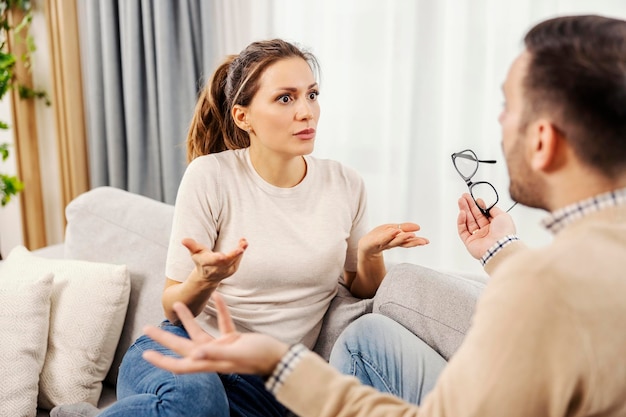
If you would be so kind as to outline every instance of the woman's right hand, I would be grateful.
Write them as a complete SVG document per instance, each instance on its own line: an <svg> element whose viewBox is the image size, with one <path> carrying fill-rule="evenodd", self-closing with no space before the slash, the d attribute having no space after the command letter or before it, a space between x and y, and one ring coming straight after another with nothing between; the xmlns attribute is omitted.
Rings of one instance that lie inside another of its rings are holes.
<svg viewBox="0 0 626 417"><path fill-rule="evenodd" d="M190 238L186 238L181 242L188 250L195 266L186 280L182 282L166 278L166 282L162 297L162 302L166 318L174 323L179 321L173 306L178 300L186 305L197 316L203 309L212 293L224 279L234 274L238 268L244 252L248 246L246 239L240 239L238 246L234 250L225 253L212 251L209 247L201 244Z"/></svg>
<svg viewBox="0 0 626 417"><path fill-rule="evenodd" d="M187 248L196 267L197 277L201 280L203 284L207 284L212 287L217 287L222 280L234 274L237 270L244 252L248 246L247 240L243 238L238 242L238 247L231 251L226 253L218 252L213 252L210 248L195 241L194 239L186 238L181 243Z"/></svg>

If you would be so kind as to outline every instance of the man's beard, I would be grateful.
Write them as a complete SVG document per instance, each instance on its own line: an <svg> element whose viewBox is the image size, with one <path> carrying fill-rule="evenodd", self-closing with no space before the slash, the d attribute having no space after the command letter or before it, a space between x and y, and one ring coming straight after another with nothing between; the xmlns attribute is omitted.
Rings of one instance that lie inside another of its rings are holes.
<svg viewBox="0 0 626 417"><path fill-rule="evenodd" d="M510 181L509 186L509 191L511 199L520 204L530 207L548 210L545 193L545 184L531 169L524 157L524 148L523 144L527 139L521 131L516 138L513 146L505 157L506 158Z"/></svg>

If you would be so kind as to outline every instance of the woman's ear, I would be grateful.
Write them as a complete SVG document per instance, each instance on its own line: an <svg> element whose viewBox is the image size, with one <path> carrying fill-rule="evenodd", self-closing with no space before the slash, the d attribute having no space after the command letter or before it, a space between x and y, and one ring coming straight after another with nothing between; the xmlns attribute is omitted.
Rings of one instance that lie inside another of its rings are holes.
<svg viewBox="0 0 626 417"><path fill-rule="evenodd" d="M545 119L541 119L534 123L531 129L530 136L531 167L537 171L549 171L555 168L558 158L559 141L561 140L560 133L550 121Z"/></svg>
<svg viewBox="0 0 626 417"><path fill-rule="evenodd" d="M248 117L247 108L240 105L236 105L232 108L231 115L236 125L241 129L245 131L249 132L251 128L248 121Z"/></svg>

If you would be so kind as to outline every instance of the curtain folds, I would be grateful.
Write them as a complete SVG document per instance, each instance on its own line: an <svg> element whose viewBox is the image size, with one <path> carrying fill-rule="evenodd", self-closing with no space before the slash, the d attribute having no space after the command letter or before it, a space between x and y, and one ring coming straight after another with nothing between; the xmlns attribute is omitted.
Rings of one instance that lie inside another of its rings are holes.
<svg viewBox="0 0 626 417"><path fill-rule="evenodd" d="M186 164L184 141L195 103L197 92L202 83L203 69L212 65L210 36L207 36L205 27L213 20L210 3L200 0L130 0L108 1L86 0L81 2L81 44L85 81L85 96L88 125L88 136L91 186L110 185L169 203L174 202L178 185Z"/></svg>

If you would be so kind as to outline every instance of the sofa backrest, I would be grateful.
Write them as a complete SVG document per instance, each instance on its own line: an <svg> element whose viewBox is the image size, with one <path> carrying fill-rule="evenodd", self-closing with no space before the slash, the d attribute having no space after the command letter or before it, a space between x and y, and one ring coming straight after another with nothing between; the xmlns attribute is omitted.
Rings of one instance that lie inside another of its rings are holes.
<svg viewBox="0 0 626 417"><path fill-rule="evenodd" d="M164 318L161 301L161 296L165 281L165 264L174 208L170 205L136 194L112 187L98 187L80 195L66 207L65 258L127 265L131 279L131 295L124 326L113 363L105 381L111 385L115 384L120 363L125 352L135 339L141 335L143 327L148 324L159 324Z"/></svg>

